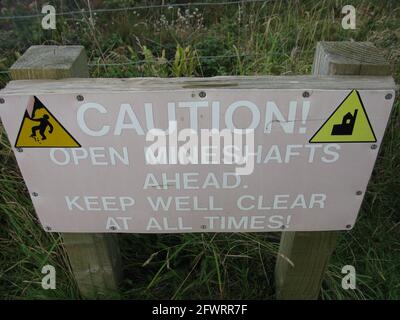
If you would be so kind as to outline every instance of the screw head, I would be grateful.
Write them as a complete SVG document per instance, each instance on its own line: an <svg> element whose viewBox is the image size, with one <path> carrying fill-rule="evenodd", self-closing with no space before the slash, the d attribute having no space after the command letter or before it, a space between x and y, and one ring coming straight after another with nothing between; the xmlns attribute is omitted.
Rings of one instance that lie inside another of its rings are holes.
<svg viewBox="0 0 400 320"><path fill-rule="evenodd" d="M111 226L110 229L114 231L115 229L116 231L116 227L115 226Z"/></svg>
<svg viewBox="0 0 400 320"><path fill-rule="evenodd" d="M202 91L200 92L199 93L199 97L201 98L205 98L206 96L206 92Z"/></svg>
<svg viewBox="0 0 400 320"><path fill-rule="evenodd" d="M386 100L390 100L391 99L393 95L390 93L388 94L386 94L385 97Z"/></svg>
<svg viewBox="0 0 400 320"><path fill-rule="evenodd" d="M286 228L285 225L282 225L280 228L283 230Z"/></svg>
<svg viewBox="0 0 400 320"><path fill-rule="evenodd" d="M378 146L376 144L372 144L371 147L372 150L377 149Z"/></svg>
<svg viewBox="0 0 400 320"><path fill-rule="evenodd" d="M206 225L201 225L200 228L202 229L206 229Z"/></svg>
<svg viewBox="0 0 400 320"><path fill-rule="evenodd" d="M356 192L356 195L362 195L362 190L361 192L360 190Z"/></svg>
<svg viewBox="0 0 400 320"><path fill-rule="evenodd" d="M76 99L79 101L83 101L84 99L85 98L81 95L77 95Z"/></svg>
<svg viewBox="0 0 400 320"><path fill-rule="evenodd" d="M345 228L349 229L353 226L349 224L345 226L347 227Z"/></svg>
<svg viewBox="0 0 400 320"><path fill-rule="evenodd" d="M23 148L17 147L16 150L21 153L22 151L23 153Z"/></svg>
<svg viewBox="0 0 400 320"><path fill-rule="evenodd" d="M38 195L38 193L37 192L33 192L32 195L32 196L37 197Z"/></svg>
<svg viewBox="0 0 400 320"><path fill-rule="evenodd" d="M308 98L310 95L311 94L307 91L304 91L302 95L304 98Z"/></svg>
<svg viewBox="0 0 400 320"><path fill-rule="evenodd" d="M0 104L4 104L5 103L5 99L4 98L0 98Z"/></svg>
<svg viewBox="0 0 400 320"><path fill-rule="evenodd" d="M53 229L51 227L47 226L44 228L48 231L51 231Z"/></svg>

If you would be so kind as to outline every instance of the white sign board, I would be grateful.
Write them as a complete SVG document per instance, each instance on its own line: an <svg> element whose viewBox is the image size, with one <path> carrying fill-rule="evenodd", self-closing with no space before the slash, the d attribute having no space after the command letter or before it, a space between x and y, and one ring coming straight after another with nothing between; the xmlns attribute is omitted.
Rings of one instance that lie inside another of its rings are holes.
<svg viewBox="0 0 400 320"><path fill-rule="evenodd" d="M68 86L68 80L47 82L39 81L15 81L0 93L0 115L40 220L45 230L61 232L118 232L141 233L202 232L242 232L340 230L353 228L377 155L394 100L393 83L385 78L374 82L338 80L335 89L326 88L334 82L322 79L304 84L295 77L279 78L279 84L253 89L243 79L240 85L192 88L181 84L151 86L123 83L135 80L77 80Z"/></svg>

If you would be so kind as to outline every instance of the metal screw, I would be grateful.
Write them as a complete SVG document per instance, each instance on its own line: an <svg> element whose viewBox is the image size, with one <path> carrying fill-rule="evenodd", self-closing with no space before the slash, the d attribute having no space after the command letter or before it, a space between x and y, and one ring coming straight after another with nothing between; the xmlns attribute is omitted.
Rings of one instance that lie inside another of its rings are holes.
<svg viewBox="0 0 400 320"><path fill-rule="evenodd" d="M304 98L308 98L310 95L311 94L307 91L304 91L302 95Z"/></svg>
<svg viewBox="0 0 400 320"><path fill-rule="evenodd" d="M282 225L281 228L282 230L285 229L285 225Z"/></svg>
<svg viewBox="0 0 400 320"><path fill-rule="evenodd" d="M51 227L47 226L44 228L48 231L51 231L53 229Z"/></svg>
<svg viewBox="0 0 400 320"><path fill-rule="evenodd" d="M361 192L360 190L356 192L356 195L362 195L362 190Z"/></svg>
<svg viewBox="0 0 400 320"><path fill-rule="evenodd" d="M81 95L79 95L76 97L78 101L83 101L84 99L85 98Z"/></svg>
<svg viewBox="0 0 400 320"><path fill-rule="evenodd" d="M206 229L206 225L201 225L200 228L202 229Z"/></svg>
<svg viewBox="0 0 400 320"><path fill-rule="evenodd" d="M347 226L346 224L346 228L349 229L352 227L349 223Z"/></svg>
<svg viewBox="0 0 400 320"><path fill-rule="evenodd" d="M0 98L0 104L4 104L5 103L5 99L4 98Z"/></svg>
<svg viewBox="0 0 400 320"><path fill-rule="evenodd" d="M378 146L376 144L372 144L371 147L372 150L377 149Z"/></svg>
<svg viewBox="0 0 400 320"><path fill-rule="evenodd" d="M15 149L19 152L23 152L23 149L19 147L18 147Z"/></svg>
<svg viewBox="0 0 400 320"><path fill-rule="evenodd" d="M33 192L32 195L32 196L37 197L38 195L38 193L37 192Z"/></svg>
<svg viewBox="0 0 400 320"><path fill-rule="evenodd" d="M390 93L388 94L386 94L385 97L386 100L390 100L392 98L392 94Z"/></svg>
<svg viewBox="0 0 400 320"><path fill-rule="evenodd" d="M115 226L111 226L110 229L112 230L116 230L116 227Z"/></svg>
<svg viewBox="0 0 400 320"><path fill-rule="evenodd" d="M206 96L206 92L202 91L200 92L199 93L199 97L201 98L205 98Z"/></svg>

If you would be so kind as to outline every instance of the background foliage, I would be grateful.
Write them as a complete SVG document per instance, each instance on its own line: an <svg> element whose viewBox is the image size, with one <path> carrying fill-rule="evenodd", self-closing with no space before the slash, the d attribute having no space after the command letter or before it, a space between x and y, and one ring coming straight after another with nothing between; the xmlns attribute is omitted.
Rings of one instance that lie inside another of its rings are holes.
<svg viewBox="0 0 400 320"><path fill-rule="evenodd" d="M1 0L0 7L0 87L4 87L9 80L7 70L30 45L41 44L65 45L72 44L84 45L89 56L91 77L123 77L156 76L163 77L270 74L282 75L310 73L316 43L321 40L334 41L348 40L373 42L391 62L395 79L399 84L400 38L400 3L396 1L296 1L282 0L222 5L204 5L207 1L192 6L112 10L126 7L158 5L166 1L97 0L51 1L58 13L75 11L57 16L57 30L41 30L41 17L5 19L1 17L40 14L43 1ZM273 272L279 237L278 233L236 234L120 235L120 239L124 261L125 277L120 298L203 299L207 298L266 299L274 298ZM400 153L399 102L398 97L355 229L342 234L328 270L321 295L322 299L400 299L400 201L398 195L400 188ZM0 123L0 297L10 299L81 298L69 270L61 238L56 234L47 234L41 230L4 129ZM53 264L57 270L57 289L44 291L40 285L42 275L40 271L44 264ZM342 267L347 264L354 265L357 271L357 290L346 290L341 289ZM346 3L356 6L357 17L355 30L341 29L341 9ZM186 1L168 1L167 4L178 4Z"/></svg>

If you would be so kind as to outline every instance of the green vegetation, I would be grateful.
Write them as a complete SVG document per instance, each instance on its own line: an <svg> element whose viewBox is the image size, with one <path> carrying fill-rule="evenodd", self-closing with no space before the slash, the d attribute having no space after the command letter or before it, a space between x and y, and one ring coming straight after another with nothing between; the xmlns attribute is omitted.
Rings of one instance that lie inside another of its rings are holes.
<svg viewBox="0 0 400 320"><path fill-rule="evenodd" d="M171 8L159 8L105 12L95 12L100 8L114 8L161 3L157 1L103 0L91 1L90 11L86 0L64 1L52 1L59 12L83 9L87 12L57 16L57 31L41 30L41 18L0 20L0 70L4 71L32 44L83 44L89 54L91 77L188 76L280 74L310 74L316 42L322 40L334 41L349 40L373 42L391 62L397 83L400 79L400 3L396 1L350 1L357 9L357 29L344 31L341 26L341 8L349 1L271 1L242 4ZM267 299L274 298L273 272L280 234L263 234L249 234L120 235L124 264L125 278L121 292L121 298L139 299L152 298L195 299L208 298ZM331 262L321 295L322 299L400 299L400 293L400 164L400 113L398 97L357 224L352 231L343 232ZM0 123L0 298L12 299L81 298L68 268L66 255L57 234L48 234L41 230L4 129ZM0 3L0 13L5 16L41 13L41 1L21 1L5 0ZM43 290L40 285L42 275L40 271L44 264L53 264L57 270L57 290ZM354 265L357 271L357 290L342 290L341 284L343 265ZM4 87L9 80L7 73L0 73L0 87Z"/></svg>

